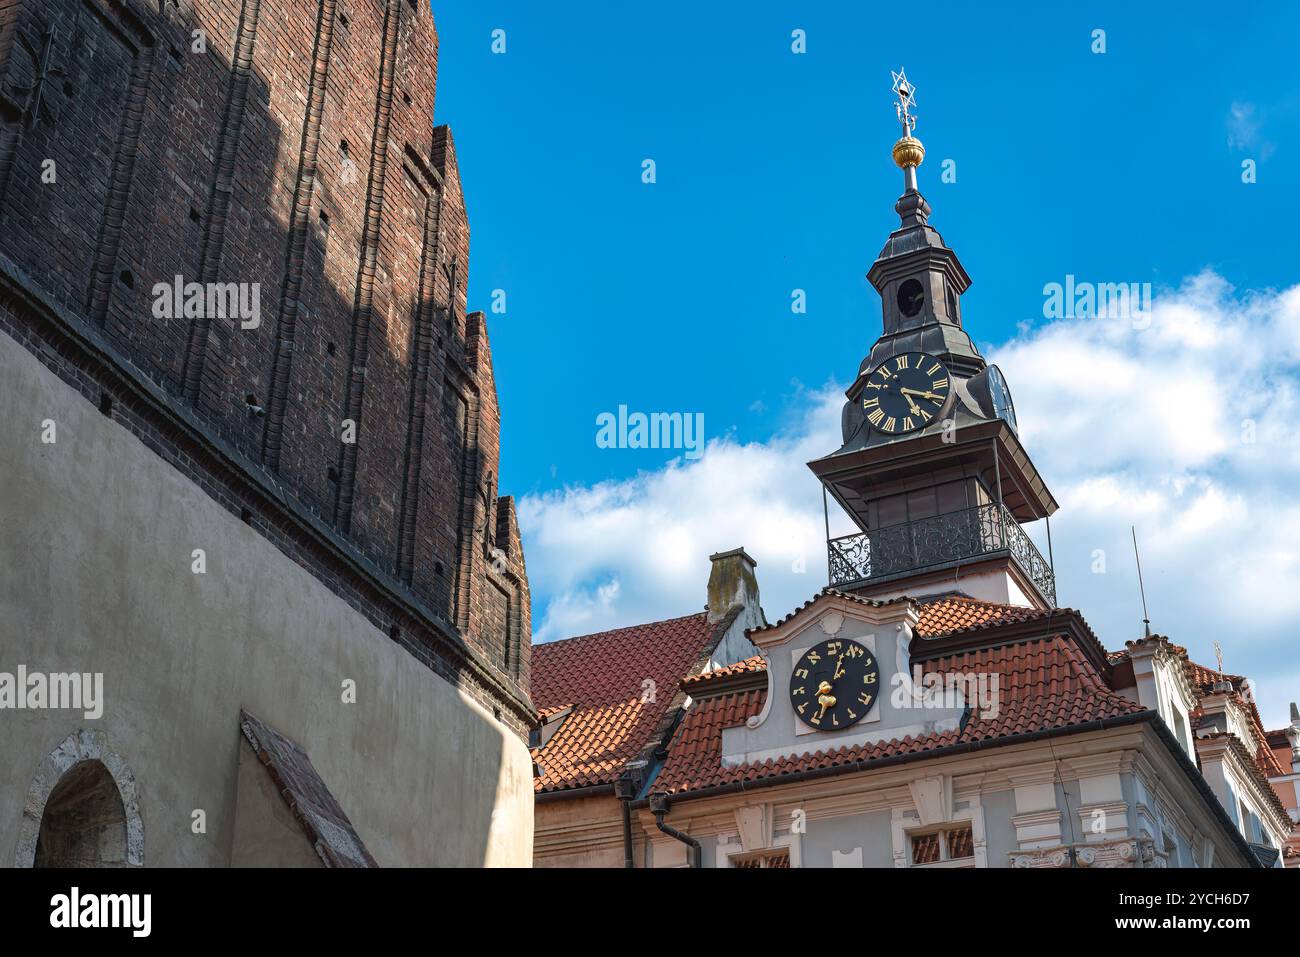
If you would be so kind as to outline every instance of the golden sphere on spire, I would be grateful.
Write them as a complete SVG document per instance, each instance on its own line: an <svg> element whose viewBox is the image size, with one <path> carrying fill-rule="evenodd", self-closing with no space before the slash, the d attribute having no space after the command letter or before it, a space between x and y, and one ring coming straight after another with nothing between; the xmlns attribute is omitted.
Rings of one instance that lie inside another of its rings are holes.
<svg viewBox="0 0 1300 957"><path fill-rule="evenodd" d="M909 166L918 168L924 160L925 150L920 140L910 135L901 138L893 145L892 152L893 160L899 168L905 169Z"/></svg>

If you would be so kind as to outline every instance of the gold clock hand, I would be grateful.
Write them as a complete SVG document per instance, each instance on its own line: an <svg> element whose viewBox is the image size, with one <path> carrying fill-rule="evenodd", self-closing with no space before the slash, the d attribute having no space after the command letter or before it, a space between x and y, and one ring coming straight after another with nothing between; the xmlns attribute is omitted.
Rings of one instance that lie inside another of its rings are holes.
<svg viewBox="0 0 1300 957"><path fill-rule="evenodd" d="M844 653L840 653L842 654L837 658L837 662L834 674L831 680L834 681L841 677L843 673L841 669L842 662L844 657Z"/></svg>

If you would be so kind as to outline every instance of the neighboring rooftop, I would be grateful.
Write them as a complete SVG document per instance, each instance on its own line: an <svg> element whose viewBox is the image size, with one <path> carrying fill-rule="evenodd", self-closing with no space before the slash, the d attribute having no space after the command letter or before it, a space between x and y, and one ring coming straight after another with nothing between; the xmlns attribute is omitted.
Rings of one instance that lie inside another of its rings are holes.
<svg viewBox="0 0 1300 957"><path fill-rule="evenodd" d="M667 728L675 698L680 705L679 685L683 678L703 670L717 641L740 613L737 609L711 625L706 612L536 645L533 649L532 697L541 717L559 716L560 724L532 754L543 772L534 782L537 792L556 791L613 783L628 762L659 741Z"/></svg>

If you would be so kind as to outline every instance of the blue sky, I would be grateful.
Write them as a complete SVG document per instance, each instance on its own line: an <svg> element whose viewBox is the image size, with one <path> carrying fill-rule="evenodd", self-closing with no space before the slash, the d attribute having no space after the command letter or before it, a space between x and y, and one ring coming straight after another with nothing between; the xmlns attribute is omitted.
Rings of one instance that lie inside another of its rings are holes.
<svg viewBox="0 0 1300 957"><path fill-rule="evenodd" d="M1300 213L1300 89L1293 47L1300 20L1295 5L1179 4L1159 13L1137 4L1022 4L991 16L988 5L811 3L600 5L434 1L440 46L436 121L453 125L472 227L470 308L489 309L494 289L506 291L507 313L488 316L503 417L502 492L519 496L539 640L690 612L702 605L708 552L743 544L756 555L769 618L779 617L825 582L819 486L802 463L837 446L837 396L880 331L879 299L863 277L892 227L902 178L888 156L899 131L891 106L890 71L903 64L917 88L918 134L928 149L919 179L939 230L975 280L962 305L968 332L1008 374L1030 453L1063 504L1053 525L1062 603L1082 608L1108 647L1120 647L1140 626L1128 525L1139 527L1155 625L1212 662L1211 640L1223 643L1228 666L1266 682L1266 722L1282 723L1287 698L1300 697L1291 630L1300 610L1300 550L1281 530L1300 521L1293 489L1300 486L1300 311L1294 225ZM1162 305L1149 332L1045 320L1043 286L1071 275L1090 282L1151 282ZM673 461L678 452L599 449L595 418L622 405L641 411L703 412L710 449L701 462ZM807 314L790 312L793 289L807 290ZM806 30L807 53L791 53L793 29ZM1256 161L1258 183L1242 183L1242 160ZM942 160L955 161L957 182L940 183ZM1241 439L1245 420L1259 421L1260 441ZM492 30L505 30L506 53L491 53ZM640 181L645 158L656 161L656 184ZM1092 30L1105 30L1106 53L1092 53Z"/></svg>
<svg viewBox="0 0 1300 957"><path fill-rule="evenodd" d="M741 438L768 435L787 412L793 382L815 385L849 376L879 330L878 299L863 277L892 226L901 177L887 154L899 131L890 105L889 70L903 64L918 87L919 134L929 150L920 177L937 225L975 279L963 308L977 342L998 342L1041 314L1042 286L1065 275L1171 283L1210 265L1241 287L1279 286L1294 278L1294 245L1285 238L1300 209L1300 166L1294 161L1300 105L1293 46L1300 24L1296 6L1183 4L1159 14L1137 4L1028 4L995 19L976 5L810 3L602 5L438 1L433 9L441 41L436 120L453 124L473 229L469 302L486 309L493 289L507 290L507 313L491 323L504 415L503 488L522 493L654 467L670 457L663 452L607 452L594 445L594 415L617 407L702 411L710 434L734 428ZM1229 147L1232 104L1250 104L1259 128L1255 152ZM1259 183L1242 185L1239 163L1259 155ZM808 290L808 314L789 312L793 288ZM790 31L807 30L808 53L791 54ZM957 161L957 183L938 182L943 158ZM1092 29L1106 29L1107 53L1090 53ZM506 30L506 54L490 53L491 30ZM644 158L657 161L657 184L639 181Z"/></svg>

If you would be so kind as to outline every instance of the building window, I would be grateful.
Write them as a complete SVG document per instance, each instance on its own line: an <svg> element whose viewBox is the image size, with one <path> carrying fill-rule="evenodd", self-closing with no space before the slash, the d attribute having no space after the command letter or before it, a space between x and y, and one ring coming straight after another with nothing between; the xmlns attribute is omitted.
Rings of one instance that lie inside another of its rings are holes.
<svg viewBox="0 0 1300 957"><path fill-rule="evenodd" d="M974 849L973 830L969 826L922 834L911 834L911 862L913 866L937 865L960 866L974 866Z"/></svg>
<svg viewBox="0 0 1300 957"><path fill-rule="evenodd" d="M787 869L791 867L789 849L762 852L757 854L737 856L730 859L732 868L770 868Z"/></svg>

